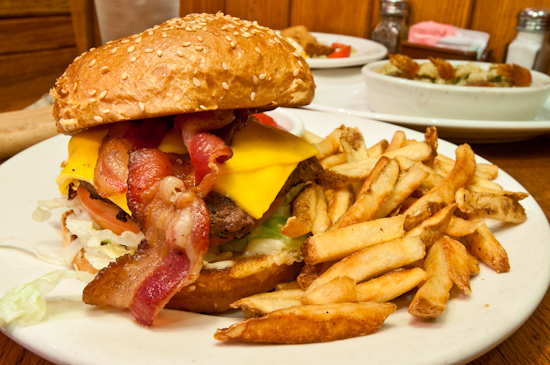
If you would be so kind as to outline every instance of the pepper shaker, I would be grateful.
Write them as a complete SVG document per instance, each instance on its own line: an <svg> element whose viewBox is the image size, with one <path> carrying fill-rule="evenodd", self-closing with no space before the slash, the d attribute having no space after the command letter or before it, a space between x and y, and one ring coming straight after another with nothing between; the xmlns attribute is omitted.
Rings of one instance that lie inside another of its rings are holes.
<svg viewBox="0 0 550 365"><path fill-rule="evenodd" d="M525 8L518 13L518 22L515 29L519 32L513 42L508 45L506 59L505 63L514 63L526 68L546 72L550 62L550 45L549 41L550 25L550 10L542 8Z"/></svg>
<svg viewBox="0 0 550 365"><path fill-rule="evenodd" d="M382 44L388 49L388 53L400 53L400 42L408 38L408 27L406 23L406 19L408 15L408 4L406 0L381 0L379 13L381 17L380 21L374 29L371 36L371 39Z"/></svg>

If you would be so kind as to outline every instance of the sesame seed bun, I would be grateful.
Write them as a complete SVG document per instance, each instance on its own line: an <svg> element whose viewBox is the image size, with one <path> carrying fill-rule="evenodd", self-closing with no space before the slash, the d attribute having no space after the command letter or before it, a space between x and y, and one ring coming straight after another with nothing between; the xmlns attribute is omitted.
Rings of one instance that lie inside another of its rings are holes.
<svg viewBox="0 0 550 365"><path fill-rule="evenodd" d="M57 81L55 87L50 92L55 99L54 114L59 132L70 134L98 125L120 121L213 110L307 105L313 100L315 86L312 75L304 58L292 45L274 31L251 22L218 13L218 14L192 14L182 18L176 18L143 32L111 42L78 56Z"/></svg>

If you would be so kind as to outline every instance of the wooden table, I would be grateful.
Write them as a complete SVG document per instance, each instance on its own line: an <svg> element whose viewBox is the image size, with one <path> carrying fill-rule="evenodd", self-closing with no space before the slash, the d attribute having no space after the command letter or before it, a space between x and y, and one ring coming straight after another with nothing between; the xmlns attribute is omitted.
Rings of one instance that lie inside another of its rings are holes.
<svg viewBox="0 0 550 365"><path fill-rule="evenodd" d="M546 216L550 221L550 180L548 176L550 172L550 135L544 135L528 141L511 143L480 145L471 145L476 153L494 163L513 177L529 191L542 208ZM483 356L470 363L476 365L499 364L550 364L550 293L547 293L539 307L523 326L504 342L494 349ZM12 365L13 364L42 365L51 363L28 351L0 333L0 364ZM44 112L35 112L23 111L22 114L26 116L33 113L44 116ZM9 114L9 119L18 118L21 114ZM4 116L0 114L0 122Z"/></svg>

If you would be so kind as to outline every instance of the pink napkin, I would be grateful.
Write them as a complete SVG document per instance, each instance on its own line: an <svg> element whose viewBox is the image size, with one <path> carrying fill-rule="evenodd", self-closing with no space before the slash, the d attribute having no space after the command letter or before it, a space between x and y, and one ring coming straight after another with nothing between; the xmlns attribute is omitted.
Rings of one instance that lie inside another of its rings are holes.
<svg viewBox="0 0 550 365"><path fill-rule="evenodd" d="M433 21L424 21L411 26L409 30L408 41L412 43L422 44L426 45L435 46L438 41L442 38L448 36L453 36L457 34L457 31L455 27L451 25L438 23Z"/></svg>

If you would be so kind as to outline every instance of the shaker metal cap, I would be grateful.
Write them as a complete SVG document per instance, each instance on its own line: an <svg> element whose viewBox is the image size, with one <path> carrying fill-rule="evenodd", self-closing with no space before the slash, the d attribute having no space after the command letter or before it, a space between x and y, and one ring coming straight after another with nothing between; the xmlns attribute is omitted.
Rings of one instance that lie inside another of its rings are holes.
<svg viewBox="0 0 550 365"><path fill-rule="evenodd" d="M539 8L531 7L521 10L518 14L518 21L517 25L515 29L519 31L545 32L550 30L550 10L545 8Z"/></svg>
<svg viewBox="0 0 550 365"><path fill-rule="evenodd" d="M407 0L380 0L380 13L383 14L403 16L408 16L408 5Z"/></svg>

